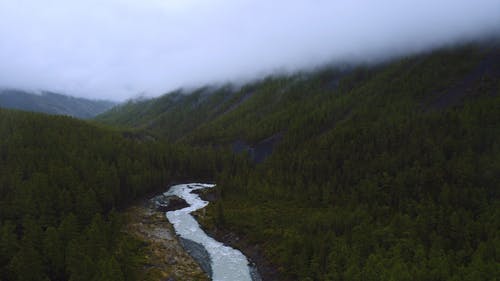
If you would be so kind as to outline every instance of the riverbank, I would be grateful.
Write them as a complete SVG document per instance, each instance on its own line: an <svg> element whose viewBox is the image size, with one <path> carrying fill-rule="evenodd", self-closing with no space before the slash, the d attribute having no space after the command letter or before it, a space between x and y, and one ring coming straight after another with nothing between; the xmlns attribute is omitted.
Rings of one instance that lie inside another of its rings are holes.
<svg viewBox="0 0 500 281"><path fill-rule="evenodd" d="M182 246L172 226L165 217L165 213L157 211L151 203L147 200L143 200L132 207L128 208L125 213L127 217L127 232L131 234L144 243L144 265L141 271L141 275L139 279L146 281L209 281L208 276L185 250Z"/></svg>
<svg viewBox="0 0 500 281"><path fill-rule="evenodd" d="M271 263L265 256L262 249L257 245L249 243L244 237L228 230L219 228L214 224L215 204L209 204L209 206L193 213L201 228L210 236L226 245L239 250L247 257L252 265L253 270L256 270L262 281L287 281L279 271L277 266ZM194 192L200 196L204 201L215 202L217 197L214 189L195 190ZM256 274L252 274L253 279Z"/></svg>
<svg viewBox="0 0 500 281"><path fill-rule="evenodd" d="M190 183L173 186L165 195L168 196L177 196L185 200L190 206L190 207L174 211L167 212L167 217L170 222L179 236L197 243L203 246L208 252L210 256L213 280L224 281L261 281L261 279L256 279L252 277L251 272L258 274L254 271L250 270L248 259L241 252L222 243L207 235L200 227L198 223L191 214L197 210L204 209L209 203L201 199L197 194L192 192L196 190L213 188L213 184Z"/></svg>

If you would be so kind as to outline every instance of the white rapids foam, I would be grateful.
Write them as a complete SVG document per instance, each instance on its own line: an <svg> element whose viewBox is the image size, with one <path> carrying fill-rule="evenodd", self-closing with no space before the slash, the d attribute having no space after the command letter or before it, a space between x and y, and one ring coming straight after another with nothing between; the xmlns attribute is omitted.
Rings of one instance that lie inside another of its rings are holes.
<svg viewBox="0 0 500 281"><path fill-rule="evenodd" d="M206 206L208 202L204 201L196 194L191 193L191 191L201 189L214 187L216 185L208 184L190 183L192 184L185 184L172 186L169 191L165 193L166 196L175 195L185 200L190 206L186 208L174 211L167 212L166 215L168 219L173 225L177 234L183 238L191 240L204 246L210 255L213 274L212 280L217 281L252 281L247 258L238 250L228 247L208 236L200 227L198 223L191 214L193 212Z"/></svg>

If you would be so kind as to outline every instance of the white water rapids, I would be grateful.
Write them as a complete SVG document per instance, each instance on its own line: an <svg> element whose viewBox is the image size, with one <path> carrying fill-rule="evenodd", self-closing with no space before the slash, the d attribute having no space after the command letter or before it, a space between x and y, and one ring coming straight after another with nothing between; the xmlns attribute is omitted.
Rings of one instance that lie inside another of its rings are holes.
<svg viewBox="0 0 500 281"><path fill-rule="evenodd" d="M186 239L191 240L204 246L210 256L213 275L211 280L218 281L252 281L247 258L238 250L228 247L208 236L200 227L198 223L191 214L193 212L206 206L208 202L204 201L196 194L190 192L194 190L214 187L216 185L206 184L202 184L192 183L172 186L169 191L164 194L167 196L175 195L185 200L190 206L186 208L174 211L167 212L166 215L168 219L173 225L177 234Z"/></svg>

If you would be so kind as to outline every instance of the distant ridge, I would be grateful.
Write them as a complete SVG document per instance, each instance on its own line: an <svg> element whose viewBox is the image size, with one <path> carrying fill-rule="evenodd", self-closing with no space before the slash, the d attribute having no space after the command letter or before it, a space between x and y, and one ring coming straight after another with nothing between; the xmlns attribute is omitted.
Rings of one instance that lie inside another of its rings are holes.
<svg viewBox="0 0 500 281"><path fill-rule="evenodd" d="M0 89L0 107L14 109L60 115L66 115L84 119L91 118L113 107L116 103L104 100L91 100L83 98L78 98L51 92L43 92L39 94L13 89Z"/></svg>

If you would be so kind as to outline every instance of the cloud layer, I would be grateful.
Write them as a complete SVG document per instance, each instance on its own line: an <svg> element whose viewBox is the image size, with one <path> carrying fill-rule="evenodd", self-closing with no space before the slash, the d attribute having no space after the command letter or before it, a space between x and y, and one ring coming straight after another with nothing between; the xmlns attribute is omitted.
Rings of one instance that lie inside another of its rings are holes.
<svg viewBox="0 0 500 281"><path fill-rule="evenodd" d="M314 67L328 62L349 61L353 62L366 61L417 52L439 46L500 33L500 0L312 0L211 0L46 0L0 0L0 86L27 89L41 89L57 91L84 97L122 100L143 92L154 96L175 88L217 82L238 81L255 78L280 70L292 71Z"/></svg>

